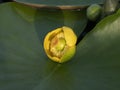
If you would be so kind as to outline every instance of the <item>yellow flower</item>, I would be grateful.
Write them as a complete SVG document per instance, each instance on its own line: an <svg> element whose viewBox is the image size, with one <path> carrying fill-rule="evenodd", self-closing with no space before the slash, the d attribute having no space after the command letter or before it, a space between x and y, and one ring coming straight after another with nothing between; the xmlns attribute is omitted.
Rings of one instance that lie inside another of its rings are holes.
<svg viewBox="0 0 120 90"><path fill-rule="evenodd" d="M56 62L61 63L65 62L69 60L74 56L76 49L76 45L77 37L71 28L64 26L62 28L58 28L52 31L47 34L44 40L44 48L47 55L50 59Z"/></svg>

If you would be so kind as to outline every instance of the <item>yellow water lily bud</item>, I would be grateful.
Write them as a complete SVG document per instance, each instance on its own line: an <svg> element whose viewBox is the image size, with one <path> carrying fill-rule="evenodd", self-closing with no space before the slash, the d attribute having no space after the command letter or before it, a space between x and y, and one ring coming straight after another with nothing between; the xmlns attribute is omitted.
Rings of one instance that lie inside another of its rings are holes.
<svg viewBox="0 0 120 90"><path fill-rule="evenodd" d="M69 60L74 56L76 49L76 45L77 37L71 28L64 26L60 28L58 28L52 31L47 34L44 40L44 48L47 55L50 59L56 62L61 63L65 62Z"/></svg>

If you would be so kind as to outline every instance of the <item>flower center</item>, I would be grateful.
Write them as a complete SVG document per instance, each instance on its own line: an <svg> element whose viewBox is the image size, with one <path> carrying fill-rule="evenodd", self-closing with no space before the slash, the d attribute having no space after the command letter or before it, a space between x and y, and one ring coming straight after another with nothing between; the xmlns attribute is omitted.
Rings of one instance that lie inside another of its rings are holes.
<svg viewBox="0 0 120 90"><path fill-rule="evenodd" d="M66 41L64 37L64 34L65 33L61 32L57 34L51 39L50 47L50 51L52 54L52 55L57 57L60 58L63 54L64 49L66 45Z"/></svg>

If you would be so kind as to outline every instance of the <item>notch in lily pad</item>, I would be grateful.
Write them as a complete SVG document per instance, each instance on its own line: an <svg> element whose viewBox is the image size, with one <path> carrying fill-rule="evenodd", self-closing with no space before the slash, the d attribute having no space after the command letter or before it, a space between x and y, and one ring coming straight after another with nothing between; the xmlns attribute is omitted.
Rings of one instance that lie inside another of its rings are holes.
<svg viewBox="0 0 120 90"><path fill-rule="evenodd" d="M56 29L51 31L45 36L44 43L44 49L46 53L46 54L51 60L59 63L63 63L68 61L71 60L71 59L74 55L76 51L76 47L77 37L76 35L70 27L64 26L60 28L58 28Z"/></svg>

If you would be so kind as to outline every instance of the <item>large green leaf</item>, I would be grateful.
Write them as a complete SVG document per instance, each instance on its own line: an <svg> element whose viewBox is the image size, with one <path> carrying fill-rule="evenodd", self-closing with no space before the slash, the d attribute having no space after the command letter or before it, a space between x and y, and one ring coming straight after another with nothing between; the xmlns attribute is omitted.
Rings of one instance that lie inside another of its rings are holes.
<svg viewBox="0 0 120 90"><path fill-rule="evenodd" d="M76 6L83 5L81 6L86 5L97 3L103 3L104 0L56 0L58 1L54 0L13 0L15 1L24 3L35 4L40 4L52 6L50 5L54 6L59 5L71 5L75 6L78 5Z"/></svg>
<svg viewBox="0 0 120 90"><path fill-rule="evenodd" d="M120 20L120 11L113 15L106 18L99 23L91 32L86 35L83 39L77 46L77 51L75 56L70 62L62 64L55 63L48 59L44 52L43 47L43 39L46 33L55 28L65 25L69 26L74 29L78 36L84 28L86 24L86 20L85 16L84 11L68 11L64 10L64 11L59 10L48 9L50 10L44 9L38 9L14 3L8 3L0 5L0 90L120 90L119 82L120 84L120 54L119 56L120 50L120 24L119 26Z"/></svg>
<svg viewBox="0 0 120 90"><path fill-rule="evenodd" d="M3 90L17 90L15 89L22 90L32 90L36 88L41 84L44 87L46 87L44 83L47 79L49 79L54 76L54 72L58 69L59 65L49 60L45 54L43 50L43 39L48 32L64 25L69 26L74 29L76 34L79 35L83 30L86 25L86 21L87 21L85 14L85 10L81 11L65 11L67 10L62 11L58 9L57 10L51 9L38 9L23 5L15 3L6 3L0 5L0 89Z"/></svg>

